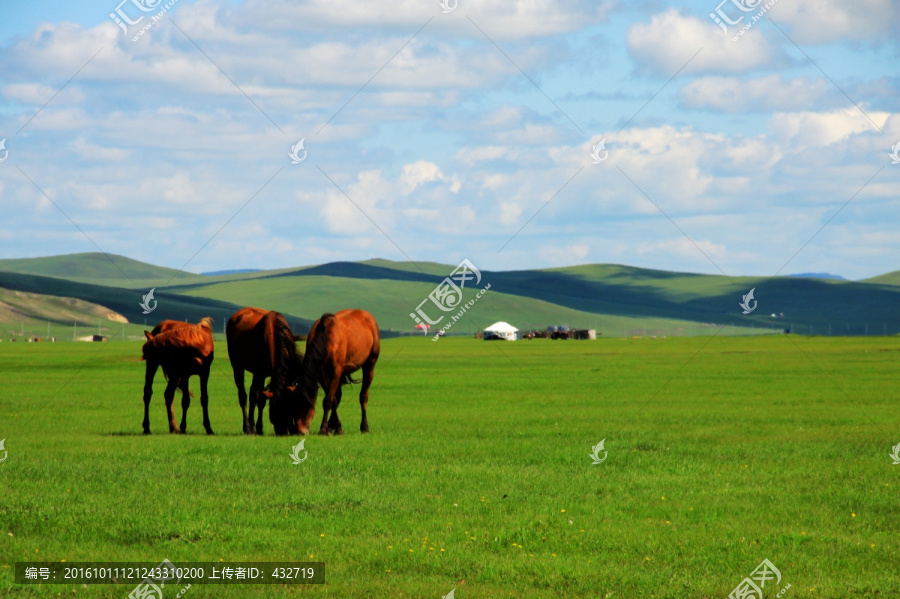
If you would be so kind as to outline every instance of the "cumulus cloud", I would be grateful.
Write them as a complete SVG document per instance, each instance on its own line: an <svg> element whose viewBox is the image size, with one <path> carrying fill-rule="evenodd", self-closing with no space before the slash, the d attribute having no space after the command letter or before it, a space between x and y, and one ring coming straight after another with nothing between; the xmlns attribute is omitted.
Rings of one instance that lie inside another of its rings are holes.
<svg viewBox="0 0 900 599"><path fill-rule="evenodd" d="M881 112L869 112L867 117L855 107L828 112L818 112L806 111L774 114L769 125L774 138L785 141L789 140L795 144L797 152L807 147L823 147L845 140L854 135L875 131L874 125L884 128L890 114Z"/></svg>
<svg viewBox="0 0 900 599"><path fill-rule="evenodd" d="M676 74L695 53L700 51L681 73L740 73L754 70L771 63L775 54L757 28L751 29L737 43L723 36L721 31L711 20L682 15L677 9L672 9L652 16L649 23L637 23L629 27L626 38L628 51L642 69L667 77Z"/></svg>

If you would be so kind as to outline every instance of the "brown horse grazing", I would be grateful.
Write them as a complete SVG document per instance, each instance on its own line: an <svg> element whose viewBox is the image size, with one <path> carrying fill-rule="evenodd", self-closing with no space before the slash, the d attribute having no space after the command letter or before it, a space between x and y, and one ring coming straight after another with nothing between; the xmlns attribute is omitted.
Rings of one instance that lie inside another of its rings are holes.
<svg viewBox="0 0 900 599"><path fill-rule="evenodd" d="M149 421L149 406L152 394L152 385L157 369L161 366L168 382L164 393L170 433L186 432L186 415L190 402L190 395L188 389L188 380L191 375L198 375L200 379L204 424L207 434L213 434L208 415L208 393L207 389L210 367L214 357L214 347L211 326L211 318L205 317L196 325L174 321L164 321L155 327L152 332L145 331L146 341L142 350L142 360L146 361L145 383L143 396L145 408L143 427L144 434L150 434ZM180 427L176 426L173 407L175 388L182 388L182 419Z"/></svg>
<svg viewBox="0 0 900 599"><path fill-rule="evenodd" d="M363 434L369 431L367 416L368 391L374 376L374 368L380 354L380 336L377 322L371 314L363 310L342 310L334 314L325 314L312 326L307 340L306 351L297 381L297 387L292 396L292 417L298 433L306 435L315 412L315 404L318 386L322 386L325 394L323 401L323 415L319 435L326 435L330 433L341 435L343 431L337 411L342 395L341 385L354 381L349 376L361 368L363 372L362 385L359 397L362 415L360 429Z"/></svg>
<svg viewBox="0 0 900 599"><path fill-rule="evenodd" d="M243 416L243 430L245 434L263 434L263 414L266 398L270 398L270 419L277 434L288 434L287 419L281 413L283 406L282 396L300 367L302 358L297 352L293 334L287 322L280 313L248 306L238 311L230 317L226 326L226 335L230 360ZM250 410L248 418L247 405L247 394L244 387L244 373L246 369L253 374L250 390ZM269 392L264 392L266 377L271 377ZM258 407L257 421L254 425L254 410Z"/></svg>

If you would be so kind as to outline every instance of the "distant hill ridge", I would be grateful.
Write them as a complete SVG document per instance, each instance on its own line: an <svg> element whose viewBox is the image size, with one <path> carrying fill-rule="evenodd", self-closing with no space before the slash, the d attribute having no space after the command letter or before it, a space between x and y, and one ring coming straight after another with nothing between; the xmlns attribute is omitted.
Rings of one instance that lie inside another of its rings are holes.
<svg viewBox="0 0 900 599"><path fill-rule="evenodd" d="M0 259L0 271L12 272L62 278L74 280L130 279L136 281L150 279L170 278L178 274L179 270L156 266L118 255L93 252L55 256L15 259Z"/></svg>
<svg viewBox="0 0 900 599"><path fill-rule="evenodd" d="M250 268L246 269L229 269L216 271L204 272L200 274L207 276L215 276L224 275L239 274L248 273L259 272L263 269L257 269Z"/></svg>
<svg viewBox="0 0 900 599"><path fill-rule="evenodd" d="M828 273L800 273L796 274L786 275L790 277L805 278L831 279L838 280L848 280L841 276Z"/></svg>
<svg viewBox="0 0 900 599"><path fill-rule="evenodd" d="M507 271L483 271L479 289L489 283L492 289L454 330L475 330L502 319L521 328L541 328L550 324L613 329L624 335L636 324L652 322L677 329L688 325L706 327L714 323L759 330L790 328L802 333L862 334L873 331L900 332L900 271L857 282L822 273L775 277L730 277L658 270L611 264L593 264L560 268ZM0 261L0 287L36 293L70 296L106 306L135 322L141 295L154 286L160 307L149 320L165 317L196 319L211 314L220 323L239 306L256 305L280 311L299 323L309 323L323 313L353 306L368 309L376 316L383 330L410 331L414 322L409 315L456 266L430 262L412 263L377 259L270 270L234 269L200 275L147 264L120 256L96 253ZM755 289L756 310L746 315L738 304L751 287ZM475 292L472 280L465 291L467 301Z"/></svg>

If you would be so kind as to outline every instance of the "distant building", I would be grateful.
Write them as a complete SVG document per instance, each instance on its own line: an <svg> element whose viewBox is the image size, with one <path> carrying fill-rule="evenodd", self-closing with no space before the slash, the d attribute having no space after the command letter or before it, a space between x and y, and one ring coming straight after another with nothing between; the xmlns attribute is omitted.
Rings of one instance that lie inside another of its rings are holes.
<svg viewBox="0 0 900 599"><path fill-rule="evenodd" d="M483 336L484 340L502 340L513 341L517 339L518 329L503 321L500 321L484 329Z"/></svg>

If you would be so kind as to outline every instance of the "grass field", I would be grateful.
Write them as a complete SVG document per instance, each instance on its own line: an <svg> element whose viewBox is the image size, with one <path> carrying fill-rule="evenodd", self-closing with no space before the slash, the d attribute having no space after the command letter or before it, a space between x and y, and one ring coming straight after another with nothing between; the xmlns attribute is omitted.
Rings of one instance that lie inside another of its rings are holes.
<svg viewBox="0 0 900 599"><path fill-rule="evenodd" d="M900 341L897 337L833 338L780 336L487 343L463 338L385 340L369 404L370 435L358 434L359 409L349 391L341 408L346 436L307 438L308 461L294 466L288 455L297 438L256 437L241 436L241 419L224 344L219 342L210 385L213 438L202 435L200 401L193 400L185 437L166 433L160 375L151 407L152 437L141 436L143 366L138 341L91 344L0 344L0 435L9 453L0 470L0 593L13 597L50 596L126 597L133 586L14 586L14 562L27 560L110 561L324 560L326 586L193 586L184 597L442 597L455 588L455 598L724 598L766 557L781 570L787 597L900 597L898 506L899 471L887 453L900 439L897 375ZM594 466L587 454L604 438L607 460Z"/></svg>

